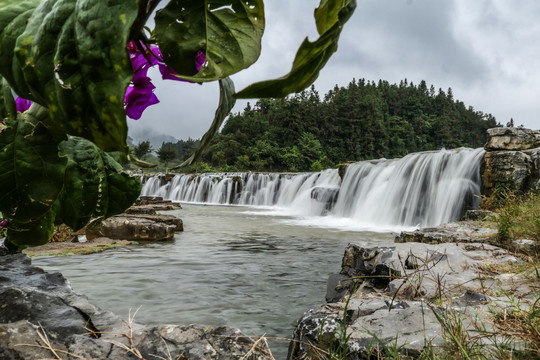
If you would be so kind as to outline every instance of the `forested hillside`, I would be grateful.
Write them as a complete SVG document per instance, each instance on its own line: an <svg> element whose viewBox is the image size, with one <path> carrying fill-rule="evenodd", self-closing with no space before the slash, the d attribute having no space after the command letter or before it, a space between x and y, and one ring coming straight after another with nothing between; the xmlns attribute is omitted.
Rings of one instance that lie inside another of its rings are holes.
<svg viewBox="0 0 540 360"><path fill-rule="evenodd" d="M436 91L432 84L429 88L423 80L418 86L403 80L399 85L381 81L377 83L361 79L352 81L345 87L336 87L321 98L314 88L284 99L261 99L253 105L248 104L243 112L231 115L203 158L211 167L225 171L239 170L274 171L315 171L344 162L386 157L390 158L401 157L411 152L460 147L480 147L485 143L486 129L497 126L495 118L467 106L462 102L454 99L451 89ZM183 152L178 158L185 157L185 142L181 141L176 144L164 144L168 147L176 147Z"/></svg>

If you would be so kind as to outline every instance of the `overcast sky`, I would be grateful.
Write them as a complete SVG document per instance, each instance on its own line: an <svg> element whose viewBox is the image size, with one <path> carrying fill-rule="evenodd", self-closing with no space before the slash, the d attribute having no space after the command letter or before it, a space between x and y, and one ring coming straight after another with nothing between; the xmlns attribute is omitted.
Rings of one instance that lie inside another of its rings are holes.
<svg viewBox="0 0 540 360"><path fill-rule="evenodd" d="M345 86L354 78L378 81L382 79L395 84L406 78L416 84L423 80L445 90L451 87L455 98L478 110L494 115L499 122L505 124L512 118L516 124L535 129L540 129L540 4L537 0L358 0L357 9L345 27L340 39L339 48L322 71L315 85L321 96L336 85ZM266 24L261 57L256 64L232 77L238 91L255 81L277 78L289 72L297 49L307 35L313 41L317 36L312 12L319 2L315 0L266 0L265 4ZM159 72L149 72L157 87L156 93L161 103L147 109L139 121L128 119L131 135L152 129L156 132L171 135L178 139L200 138L211 123L219 96L217 82L201 85L159 80ZM232 112L241 112L247 101L238 101Z"/></svg>

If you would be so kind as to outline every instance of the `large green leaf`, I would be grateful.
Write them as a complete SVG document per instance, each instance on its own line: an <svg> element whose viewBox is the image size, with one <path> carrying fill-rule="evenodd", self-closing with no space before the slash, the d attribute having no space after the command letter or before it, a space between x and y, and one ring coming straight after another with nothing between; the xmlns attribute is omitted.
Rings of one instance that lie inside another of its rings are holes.
<svg viewBox="0 0 540 360"><path fill-rule="evenodd" d="M140 180L125 173L122 168L110 155L105 153L90 141L77 137L71 137L59 144L60 156L67 157L67 164L64 187L58 207L58 222L62 222L74 229L83 228L93 217L107 217L120 213L133 204L140 192Z"/></svg>
<svg viewBox="0 0 540 360"><path fill-rule="evenodd" d="M46 119L48 115L46 110L35 103L27 112L17 115L17 120L8 119L6 123L7 127L0 135L0 184L0 211L5 216L20 223L29 223L40 219L52 208L62 189L66 160L58 157L57 141L44 125Z"/></svg>
<svg viewBox="0 0 540 360"><path fill-rule="evenodd" d="M40 0L26 1L10 0L12 1L3 1L6 5L1 8L0 15L0 73L10 84L17 94L27 99L35 101L36 99L31 95L29 87L26 83L14 51L16 40L23 32L37 5Z"/></svg>
<svg viewBox="0 0 540 360"><path fill-rule="evenodd" d="M49 0L45 1L10 2L6 7L0 8L0 23L5 25L0 35L0 72L20 96L39 103L50 110L50 124L62 132L90 139L106 151L126 151L127 126L123 100L126 89L132 77L132 68L126 46L131 27L138 14L138 0Z"/></svg>
<svg viewBox="0 0 540 360"><path fill-rule="evenodd" d="M235 94L235 98L247 98L284 97L291 93L299 92L310 86L317 78L320 72L331 56L337 49L337 43L344 24L351 16L356 6L356 0L342 2L336 21L336 16L332 15L334 11L333 6L339 5L334 0L331 4L327 0L323 0L321 9L327 9L316 12L318 26L319 30L325 30L316 41L311 42L307 39L302 43L294 59L292 70L286 75L278 79L260 82L251 85Z"/></svg>
<svg viewBox="0 0 540 360"><path fill-rule="evenodd" d="M51 209L38 219L27 222L20 222L10 219L7 234L7 239L5 244L9 250L13 252L20 251L30 246L35 246L42 245L48 242L52 233L53 233L54 229L55 212Z"/></svg>
<svg viewBox="0 0 540 360"><path fill-rule="evenodd" d="M54 91L50 91L53 83L59 82L55 77L54 57L56 44L58 43L59 35L66 20L73 14L76 0L61 0L51 1L43 1L38 5L28 22L25 31L17 38L15 49L15 53L19 61L25 80L31 91L33 96L38 102L44 106L51 105L50 110L53 116L58 109L57 102L54 96Z"/></svg>
<svg viewBox="0 0 540 360"><path fill-rule="evenodd" d="M33 98L39 103L46 107L47 103L45 98L44 85L37 76L36 56L47 55L42 53L43 50L47 51L51 51L51 45L53 45L56 39L48 37L44 30L49 26L53 26L60 27L65 19L59 19L59 21L51 21L49 16L56 1L42 1L33 12L25 27L25 31L17 38L14 51L18 60L18 64L21 68L25 81L29 88ZM44 68L52 68L52 60L45 64ZM49 76L46 80L47 82L53 77Z"/></svg>
<svg viewBox="0 0 540 360"><path fill-rule="evenodd" d="M185 161L173 169L177 169L181 167L189 166L195 162L201 157L204 150L210 143L212 139L219 130L224 120L229 114L232 108L234 107L236 100L233 96L234 92L234 83L230 78L226 78L219 81L220 87L220 99L217 110L216 110L214 119L208 131L202 137L199 145L192 156L191 156Z"/></svg>
<svg viewBox="0 0 540 360"><path fill-rule="evenodd" d="M0 76L0 84L1 88L0 95L0 120L2 120L9 117L15 120L16 114L16 107L9 85L5 79Z"/></svg>
<svg viewBox="0 0 540 360"><path fill-rule="evenodd" d="M340 14L341 10L347 7L352 0L321 0L319 7L315 11L315 16L318 33L321 35L330 30L336 23L340 21Z"/></svg>
<svg viewBox="0 0 540 360"><path fill-rule="evenodd" d="M89 95L92 106L101 121L95 124L98 132L107 137L106 142L95 136L91 139L105 151L119 151L127 152L127 132L126 117L123 103L125 91L132 77L132 67L126 47L131 25L137 17L138 9L138 0L78 0L76 7L76 19L75 24L76 46L83 81Z"/></svg>
<svg viewBox="0 0 540 360"><path fill-rule="evenodd" d="M157 40L165 62L180 74L182 78L198 82L219 80L248 67L256 61L260 55L261 43L265 22L263 0L171 0L167 6L158 12L155 19L156 25L155 31ZM206 63L198 74L195 65L195 58L198 51L203 52L206 56Z"/></svg>

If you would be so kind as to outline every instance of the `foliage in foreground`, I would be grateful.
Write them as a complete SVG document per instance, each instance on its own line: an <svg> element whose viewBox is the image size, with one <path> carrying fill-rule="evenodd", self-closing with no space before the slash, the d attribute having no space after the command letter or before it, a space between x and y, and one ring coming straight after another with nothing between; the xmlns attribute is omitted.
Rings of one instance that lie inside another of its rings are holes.
<svg viewBox="0 0 540 360"><path fill-rule="evenodd" d="M220 81L220 99L213 123L201 140L201 145L183 165L192 164L202 153L201 149L209 143L234 105L236 98L279 97L305 89L315 81L320 70L337 49L337 42L343 27L356 7L356 0L321 0L314 14L319 37L312 42L306 39L300 46L289 73L279 79L258 82L236 93L229 76L252 65L260 55L265 19L263 0L171 0L155 14L155 29L147 29L146 24L160 0L7 0L0 2L0 158L0 211L7 220L7 245L12 252L47 242L55 225L64 223L74 229L84 226L90 218L103 218L121 212L132 204L140 191L140 183L123 172L121 164L128 158L126 112L138 117L145 107L156 102L152 84L146 74L147 66L159 65L163 78L201 83L211 81ZM29 110L18 112L12 93L33 103Z"/></svg>

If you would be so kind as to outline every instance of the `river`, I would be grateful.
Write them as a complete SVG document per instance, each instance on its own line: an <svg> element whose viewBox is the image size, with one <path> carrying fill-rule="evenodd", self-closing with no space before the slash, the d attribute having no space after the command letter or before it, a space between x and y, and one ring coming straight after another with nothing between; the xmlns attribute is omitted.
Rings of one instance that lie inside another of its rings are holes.
<svg viewBox="0 0 540 360"><path fill-rule="evenodd" d="M33 263L51 271L60 271L69 279L75 290L86 295L98 306L124 316L140 307L136 320L150 324L156 323L227 325L240 328L246 335L291 338L294 321L313 305L324 302L326 282L329 273L339 271L345 245L351 242L373 245L390 245L399 230L430 226L459 219L467 209L478 207L480 196L480 163L485 150L462 148L410 154L400 159L367 161L349 165L342 180L336 169L304 174L257 174L253 173L178 175L164 183L162 176L150 177L144 184L142 194L159 196L184 203L184 209L168 212L184 219L185 231L176 235L174 241L118 248L101 254L36 259ZM271 344L278 360L285 357L288 341L278 341Z"/></svg>
<svg viewBox="0 0 540 360"><path fill-rule="evenodd" d="M77 256L35 258L33 263L50 271L61 271L70 282L75 291L86 295L92 303L125 317L140 307L135 321L150 324L166 323L181 324L200 323L210 325L228 325L240 328L246 335L291 338L294 322L312 305L324 303L326 280L329 273L339 271L344 249L349 242L363 242L373 245L389 245L393 240L393 234L362 231L344 231L332 228L326 219L324 227L306 226L304 222L314 223L316 218L302 219L283 216L271 210L234 206L211 206L183 204L183 209L166 212L184 219L185 231L176 235L174 241L123 247L96 254ZM285 341L273 341L271 347L277 359L284 359L289 344Z"/></svg>

